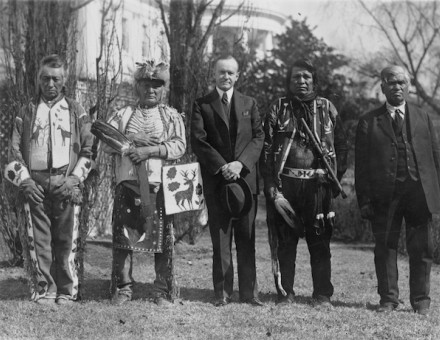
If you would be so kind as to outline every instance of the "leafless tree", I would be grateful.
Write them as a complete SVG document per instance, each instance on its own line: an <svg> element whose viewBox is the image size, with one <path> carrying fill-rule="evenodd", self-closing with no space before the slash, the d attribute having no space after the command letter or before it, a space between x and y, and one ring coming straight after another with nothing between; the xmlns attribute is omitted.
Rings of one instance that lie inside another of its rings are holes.
<svg viewBox="0 0 440 340"><path fill-rule="evenodd" d="M418 98L429 106L435 111L440 113L440 101L436 99L439 95L440 80L440 4L436 1L414 1L382 2L373 7L368 5L365 0L358 0L362 7L374 21L377 28L387 40L390 46L391 58L390 62L397 62L403 65L410 73Z"/></svg>
<svg viewBox="0 0 440 340"><path fill-rule="evenodd" d="M244 1L239 4L236 9L230 12L229 15L222 17L223 12L226 0L221 0L214 5L212 0L170 0L167 9L163 0L156 0L161 12L161 16L165 32L170 48L170 96L169 100L170 104L180 111L186 113L187 122L189 122L191 118L192 103L200 93L208 88L208 80L204 74L207 57L205 52L208 41L217 27L234 15L238 13L243 6ZM210 19L206 26L202 26L202 18L210 13ZM189 133L189 127L187 123L187 135Z"/></svg>

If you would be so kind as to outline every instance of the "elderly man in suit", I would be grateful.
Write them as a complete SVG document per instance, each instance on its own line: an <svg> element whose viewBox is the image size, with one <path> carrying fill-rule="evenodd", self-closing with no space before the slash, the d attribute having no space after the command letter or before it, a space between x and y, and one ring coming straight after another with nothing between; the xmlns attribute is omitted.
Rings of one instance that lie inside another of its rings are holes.
<svg viewBox="0 0 440 340"><path fill-rule="evenodd" d="M237 252L237 259L240 301L254 305L261 306L261 302L258 298L258 290L256 276L255 253L255 221L257 202L258 183L257 176L257 163L263 146L264 136L260 117L255 99L244 95L234 89L234 85L239 77L238 63L232 56L218 59L215 64L215 76L216 88L207 95L196 100L194 104L191 126L191 142L193 150L201 165L202 177L204 182L210 230L213 247L213 280L216 306L223 306L230 302L233 289L233 278L234 274L231 249L232 233L234 233ZM238 218L232 218L230 213L222 204L219 193L223 182L235 181L240 178L244 179L252 193L251 197L252 203L249 212Z"/></svg>
<svg viewBox="0 0 440 340"><path fill-rule="evenodd" d="M397 249L402 222L405 218L407 248L409 256L410 272L410 302L415 312L424 315L428 314L430 305L430 274L433 257L433 245L431 224L432 214L440 212L440 144L429 115L407 101L410 81L408 73L400 66L389 66L382 70L381 75L382 82L381 87L386 99L385 104L361 117L357 126L355 153L355 182L358 201L363 217L371 220L375 241L375 263L380 301L378 312L390 312L398 306L399 300L397 260Z"/></svg>

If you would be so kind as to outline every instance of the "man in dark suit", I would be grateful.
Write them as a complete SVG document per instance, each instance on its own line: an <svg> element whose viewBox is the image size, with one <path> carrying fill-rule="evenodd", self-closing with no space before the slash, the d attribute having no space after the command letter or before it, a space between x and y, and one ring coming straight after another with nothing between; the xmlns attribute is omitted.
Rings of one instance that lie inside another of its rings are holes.
<svg viewBox="0 0 440 340"><path fill-rule="evenodd" d="M381 75L382 82L381 87L386 99L385 104L361 117L357 128L355 154L355 182L358 201L363 217L371 220L375 242L375 263L380 301L378 312L388 312L394 310L399 302L397 259L397 248L403 217L406 225L406 238L410 269L410 301L414 311L423 315L428 314L430 305L430 274L433 257L433 244L431 224L432 213L440 213L440 144L432 123L427 113L407 102L408 92L410 81L409 76L403 68L398 66L389 66L382 70Z"/></svg>
<svg viewBox="0 0 440 340"><path fill-rule="evenodd" d="M258 298L255 259L255 222L258 186L257 171L257 163L263 146L264 134L256 102L253 98L244 95L233 89L239 76L238 63L232 56L219 59L215 64L215 76L216 88L209 94L195 101L193 111L191 125L191 145L201 165L202 177L204 182L206 199L208 210L210 232L213 245L213 278L216 306L223 306L230 302L233 290L233 278L234 274L231 249L232 235L233 231L237 252L237 259L240 301L254 305L263 305ZM221 203L219 193L223 181L234 181L240 177L244 179L252 192L252 203L250 211L239 218L233 218Z"/></svg>

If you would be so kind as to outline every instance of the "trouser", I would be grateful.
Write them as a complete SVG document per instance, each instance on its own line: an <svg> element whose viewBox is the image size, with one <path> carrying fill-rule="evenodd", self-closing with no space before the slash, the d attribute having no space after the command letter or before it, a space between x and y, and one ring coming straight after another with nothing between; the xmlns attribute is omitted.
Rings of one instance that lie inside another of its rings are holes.
<svg viewBox="0 0 440 340"><path fill-rule="evenodd" d="M298 179L287 177L282 177L282 189L284 197L287 199L298 216L302 219L304 226L305 237L310 255L310 261L312 273L313 289L313 297L317 297L322 296L330 298L333 294L334 290L331 280L331 263L330 240L332 233L332 228L325 218L325 225L323 230L318 231L315 226L316 218L317 213L327 213L330 209L332 191L329 185L325 183L319 184L316 179ZM278 236L278 258L281 276L281 283L285 291L289 294L295 295L293 289L296 265L297 246L299 239L298 233L286 224L281 215L275 213L274 220ZM283 296L277 287L278 297ZM320 196L317 194L319 189L321 192Z"/></svg>
<svg viewBox="0 0 440 340"><path fill-rule="evenodd" d="M172 273L173 261L172 250L171 246L166 246L166 240L172 238L173 226L171 223L164 226L163 237L163 245L164 243L163 253L154 253L155 267L155 271L156 277L154 283L156 296L163 296L169 299L173 299L172 293L173 281L174 279ZM133 250L113 248L113 268L116 284L119 289L123 288L127 290L131 293L131 287L134 282L132 274L133 270Z"/></svg>
<svg viewBox="0 0 440 340"><path fill-rule="evenodd" d="M218 197L211 195L207 195L206 199L209 217L209 225L213 249L213 265L212 270L214 290L216 298L231 298L233 291L233 281L234 273L232 255L232 237L234 236L237 254L237 265L239 289L239 296L240 300L246 300L258 297L258 288L256 276L255 251L255 221L257 201L257 196L252 194L253 200L251 209L245 216L232 220L218 201Z"/></svg>
<svg viewBox="0 0 440 340"><path fill-rule="evenodd" d="M433 242L431 221L432 217L429 211L423 189L420 181L414 181L409 179L404 182L396 181L396 188L392 200L388 202L375 202L373 206L375 215L372 219L372 226L375 239L374 259L378 284L378 290L381 304L390 303L397 306L399 302L397 251L401 228L403 219L405 219L406 227L406 242L409 258L410 274L409 272L410 302L414 309L422 308L429 308L430 302L430 273L433 260Z"/></svg>
<svg viewBox="0 0 440 340"><path fill-rule="evenodd" d="M35 206L30 205L30 213L32 221L32 227L34 239L29 238L30 245L30 249L35 251L36 263L37 269L38 291L36 292L39 297L55 298L61 296L74 300L77 299L78 289L78 283L77 270L75 260L75 256L77 252L78 241L79 207L66 200L62 201L52 196L53 187L52 185L64 175L57 175L53 176L48 173L39 172L33 174L33 179L43 187L45 191L45 197L42 204Z"/></svg>

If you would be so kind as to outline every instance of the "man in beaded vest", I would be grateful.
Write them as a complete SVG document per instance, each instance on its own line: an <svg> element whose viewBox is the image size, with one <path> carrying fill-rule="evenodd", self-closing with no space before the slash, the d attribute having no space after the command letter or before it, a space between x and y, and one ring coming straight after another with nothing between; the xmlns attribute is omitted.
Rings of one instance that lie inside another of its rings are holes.
<svg viewBox="0 0 440 340"><path fill-rule="evenodd" d="M430 306L430 274L433 257L433 241L431 221L432 213L440 213L440 144L429 115L407 101L409 91L410 79L408 74L401 66L388 66L381 71L381 87L387 102L379 108L362 116L359 121L356 134L355 155L355 183L358 201L362 217L370 220L375 238L375 263L380 301L378 312L391 312L399 305L397 255L398 242L403 219L405 219L406 241L410 267L410 303L415 312L426 315Z"/></svg>
<svg viewBox="0 0 440 340"><path fill-rule="evenodd" d="M300 237L304 236L310 253L313 285L313 296L315 304L320 307L331 307L330 299L333 293L333 286L331 282L331 264L330 241L334 220L334 213L332 209L332 199L338 192L333 190L334 185L328 176L309 135L301 122L302 118L316 138L338 178L340 180L346 169L347 143L342 123L335 107L328 99L318 96L316 92L318 80L316 70L312 63L306 58L295 62L289 70L286 79L287 95L278 99L272 106L264 121L265 140L262 158L262 171L264 179L268 224L275 282L278 295L277 303L282 305L292 303L295 295L293 288L295 273L297 245ZM292 209L293 221L289 225L276 208L283 202Z"/></svg>
<svg viewBox="0 0 440 340"><path fill-rule="evenodd" d="M94 138L90 131L91 125L90 118L78 103L64 95L64 89L66 78L64 61L57 55L50 55L41 60L38 79L40 93L38 100L22 107L15 120L12 137L10 153L10 162L6 168L6 178L19 187L25 202L24 206L27 218L28 247L33 265L37 275L37 285L34 289L32 298L39 304L68 304L77 299L78 287L77 266L75 260L78 244L78 232L82 182L86 179L92 167L92 148Z"/></svg>
<svg viewBox="0 0 440 340"><path fill-rule="evenodd" d="M122 304L132 299L132 259L134 251L154 253L156 278L154 282L155 289L154 300L157 305L167 305L173 302L178 293L173 273L173 215L165 216L163 191L161 187L161 174L162 166L171 163L184 155L186 147L185 128L182 115L173 108L162 103L169 78L169 72L167 63L156 63L153 59L142 63L137 63L137 68L134 74L134 90L138 100L135 105L125 107L109 117L108 122L124 134L132 143L132 147L122 155L118 154L107 145L103 144L104 151L115 154L115 165L114 169L116 181L115 195L113 211L113 276L115 286L111 301L115 304Z"/></svg>

